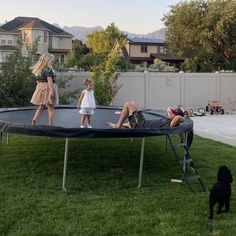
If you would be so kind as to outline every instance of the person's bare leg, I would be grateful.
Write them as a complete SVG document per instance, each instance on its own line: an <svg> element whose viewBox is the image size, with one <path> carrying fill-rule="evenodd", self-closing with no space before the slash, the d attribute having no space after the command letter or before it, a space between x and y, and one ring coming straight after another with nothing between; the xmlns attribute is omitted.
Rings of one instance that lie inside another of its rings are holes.
<svg viewBox="0 0 236 236"><path fill-rule="evenodd" d="M91 128L92 127L91 122L91 115L87 115L87 124L88 128Z"/></svg>
<svg viewBox="0 0 236 236"><path fill-rule="evenodd" d="M53 124L54 118L54 105L49 104L47 105L48 113L48 124L51 126Z"/></svg>
<svg viewBox="0 0 236 236"><path fill-rule="evenodd" d="M120 115L118 122L115 124L109 123L108 121L108 125L114 128L120 128L123 124L125 120L128 116L132 115L134 111L139 111L140 109L138 105L135 101L131 101L126 103L125 104Z"/></svg>
<svg viewBox="0 0 236 236"><path fill-rule="evenodd" d="M80 123L80 127L83 128L85 123L86 117L86 116L87 115L83 114L82 113Z"/></svg>
<svg viewBox="0 0 236 236"><path fill-rule="evenodd" d="M39 117L44 110L45 109L45 105L39 105L32 120L32 125L35 125Z"/></svg>

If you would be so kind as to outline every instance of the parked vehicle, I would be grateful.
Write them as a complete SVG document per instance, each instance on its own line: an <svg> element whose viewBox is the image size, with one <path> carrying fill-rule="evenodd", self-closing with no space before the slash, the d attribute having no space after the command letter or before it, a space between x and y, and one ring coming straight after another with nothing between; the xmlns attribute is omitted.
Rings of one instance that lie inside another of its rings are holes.
<svg viewBox="0 0 236 236"><path fill-rule="evenodd" d="M220 111L220 114L224 114L224 109L222 107L221 103L218 101L214 100L212 101L208 101L208 105L206 107L206 111L210 112L211 115L215 112L219 113Z"/></svg>

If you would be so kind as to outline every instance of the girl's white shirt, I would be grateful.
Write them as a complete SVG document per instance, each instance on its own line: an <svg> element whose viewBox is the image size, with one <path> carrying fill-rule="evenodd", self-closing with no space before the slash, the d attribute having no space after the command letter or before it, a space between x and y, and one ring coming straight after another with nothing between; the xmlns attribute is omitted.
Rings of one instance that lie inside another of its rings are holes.
<svg viewBox="0 0 236 236"><path fill-rule="evenodd" d="M84 96L81 103L81 108L96 108L95 100L94 95L94 91L92 90L88 91L86 88L84 91L83 89Z"/></svg>

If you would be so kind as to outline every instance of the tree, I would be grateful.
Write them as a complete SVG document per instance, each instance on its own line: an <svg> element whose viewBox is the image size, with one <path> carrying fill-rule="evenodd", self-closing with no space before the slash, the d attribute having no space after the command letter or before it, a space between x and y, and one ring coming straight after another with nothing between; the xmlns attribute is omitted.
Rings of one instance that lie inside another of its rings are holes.
<svg viewBox="0 0 236 236"><path fill-rule="evenodd" d="M120 52L114 49L109 53L107 61L105 63L93 68L92 77L94 83L95 93L96 100L99 105L110 105L114 98L120 87L117 83L118 76L117 69L117 64L119 61L120 56Z"/></svg>
<svg viewBox="0 0 236 236"><path fill-rule="evenodd" d="M200 72L206 72L219 70L222 66L223 68L224 63L222 60L215 55L211 53L209 53L204 50L199 50L198 55L194 57L188 58L187 58L181 66L181 69L185 71Z"/></svg>
<svg viewBox="0 0 236 236"><path fill-rule="evenodd" d="M80 58L77 62L77 66L86 70L90 70L92 73L92 78L94 83L96 100L99 105L109 105L112 101L120 86L116 84L118 76L116 72L119 70L121 71L125 68L130 68L130 64L125 60L123 58L121 54L121 49L124 45L126 41L126 36L112 23L103 31L98 31L94 32L87 36L86 44L90 51L90 52ZM119 42L118 46L115 49L114 46L115 42ZM72 60L77 54L71 56Z"/></svg>
<svg viewBox="0 0 236 236"><path fill-rule="evenodd" d="M77 61L76 59L75 52L72 50L71 49L67 55L65 62L65 66L68 67L74 67L72 66L76 65Z"/></svg>
<svg viewBox="0 0 236 236"><path fill-rule="evenodd" d="M18 45L14 53L8 57L6 61L2 65L2 71L0 74L0 107L20 107L25 106L30 104L30 100L35 87L35 79L30 69L34 60L36 55L37 45L37 40L31 47L26 45L26 51L23 55L22 50L23 44L20 38L18 41Z"/></svg>
<svg viewBox="0 0 236 236"><path fill-rule="evenodd" d="M36 78L32 73L30 68L35 61L38 44L38 40L35 41L32 46L24 45L20 37L16 49L13 54L8 57L2 65L0 76L0 107L21 107L31 105L30 101L36 85ZM69 82L74 77L71 75L65 75L58 73L56 78L59 90L60 90L59 96L60 104L68 104L72 102L76 97L80 90L75 90L73 91L69 90L70 85ZM22 47L26 47L25 53L22 53ZM54 64L54 69L56 66Z"/></svg>
<svg viewBox="0 0 236 236"><path fill-rule="evenodd" d="M236 46L235 42L236 38L236 2L233 0L216 0L212 1L200 0L193 0L179 3L171 6L171 10L163 19L164 23L167 28L166 37L169 47L173 52L191 59L199 56L199 53L204 51L213 58L218 58L223 61L227 68L233 68L236 60Z"/></svg>
<svg viewBox="0 0 236 236"><path fill-rule="evenodd" d="M102 55L104 54L99 54L90 52L90 53L87 54L81 57L81 58L77 63L76 65L80 68L84 69L86 71L91 71L94 69L92 68L101 64L106 60L106 56Z"/></svg>
<svg viewBox="0 0 236 236"><path fill-rule="evenodd" d="M117 41L120 45L124 46L126 39L126 35L124 34L112 23L106 29L102 31L96 31L88 35L86 40L86 44L83 44L83 42L77 39L73 41L73 48L69 53L66 60L65 65L68 67L76 66L86 71L93 71L95 67L102 67L99 65L105 65L107 59L109 54ZM120 55L119 61L117 63L117 69L121 71L126 71L134 67L129 61L125 59Z"/></svg>
<svg viewBox="0 0 236 236"><path fill-rule="evenodd" d="M109 24L105 30L105 38L107 41L108 46L109 44L109 52L110 52L114 45L117 40L120 43L124 41L125 39L126 41L126 35L118 29L118 26L117 28L113 22L110 26Z"/></svg>
<svg viewBox="0 0 236 236"><path fill-rule="evenodd" d="M124 34L112 23L111 25L107 26L107 28L103 31L97 31L92 33L87 36L86 43L87 47L89 48L95 53L108 55L111 51L113 47L116 40L120 41L124 41L126 39L126 35Z"/></svg>
<svg viewBox="0 0 236 236"><path fill-rule="evenodd" d="M233 0L218 0L215 2L209 2L208 9L208 13L205 18L205 30L203 34L203 38L205 39L206 45L205 47L207 51L211 52L217 55L219 55L225 60L226 64L231 64L236 56L236 42L235 44L236 36L236 2Z"/></svg>
<svg viewBox="0 0 236 236"><path fill-rule="evenodd" d="M65 66L68 67L72 67L78 65L84 56L88 54L90 51L87 47L81 40L76 39L73 41L73 45L72 50L70 50L65 62Z"/></svg>
<svg viewBox="0 0 236 236"><path fill-rule="evenodd" d="M73 42L73 50L75 53L76 58L79 59L83 56L89 53L90 52L89 48L80 40L76 39Z"/></svg>
<svg viewBox="0 0 236 236"><path fill-rule="evenodd" d="M118 76L117 70L122 70L123 67L128 68L129 64L124 60L122 58L121 53L121 49L124 45L126 41L126 36L112 23L103 31L98 31L94 32L87 36L86 45L91 51L81 59L78 65L83 68L89 69L92 73L92 78L94 83L95 93L96 100L99 105L110 105L114 98L120 86L116 84ZM113 48L116 41L119 42L119 46L117 48Z"/></svg>
<svg viewBox="0 0 236 236"><path fill-rule="evenodd" d="M71 90L70 87L71 87L70 82L75 77L73 74L69 73L59 72L61 73L57 73L56 80L57 85L59 90L59 101L61 105L67 105L72 103L76 100L78 95L81 91L81 89L79 89Z"/></svg>
<svg viewBox="0 0 236 236"><path fill-rule="evenodd" d="M133 64L127 59L122 56L120 56L118 61L116 65L117 65L117 69L120 71L126 72L127 71L132 70L132 72L135 68L135 65Z"/></svg>
<svg viewBox="0 0 236 236"><path fill-rule="evenodd" d="M102 54L107 54L110 50L109 46L109 42L106 39L104 31L95 31L87 36L86 41L86 45L91 49L93 53Z"/></svg>

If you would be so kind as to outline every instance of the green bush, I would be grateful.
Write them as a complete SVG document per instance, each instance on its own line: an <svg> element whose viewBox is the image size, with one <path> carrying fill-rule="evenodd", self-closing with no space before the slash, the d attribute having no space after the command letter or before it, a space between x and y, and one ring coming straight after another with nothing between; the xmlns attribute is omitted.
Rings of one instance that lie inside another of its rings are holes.
<svg viewBox="0 0 236 236"><path fill-rule="evenodd" d="M62 73L57 73L56 80L57 85L59 90L59 102L61 105L65 105L75 103L73 102L77 99L77 95L82 91L80 89L72 90L70 88L71 86L69 82L75 77L73 76L75 75L66 73L60 72Z"/></svg>
<svg viewBox="0 0 236 236"><path fill-rule="evenodd" d="M19 39L18 45L14 53L10 55L2 65L2 70L0 74L0 107L19 107L26 106L30 104L30 100L35 87L35 79L30 69L34 61L36 53L37 42L31 47L26 47L26 51L23 55L22 50L22 46L24 46Z"/></svg>
<svg viewBox="0 0 236 236"><path fill-rule="evenodd" d="M120 74L116 73L117 69L117 64L119 61L120 55L119 57L119 52L115 50L112 50L110 54L108 56L106 63L94 68L93 67L92 78L94 83L95 93L96 100L98 105L110 105L112 102L120 87L121 86L117 84L118 75Z"/></svg>

